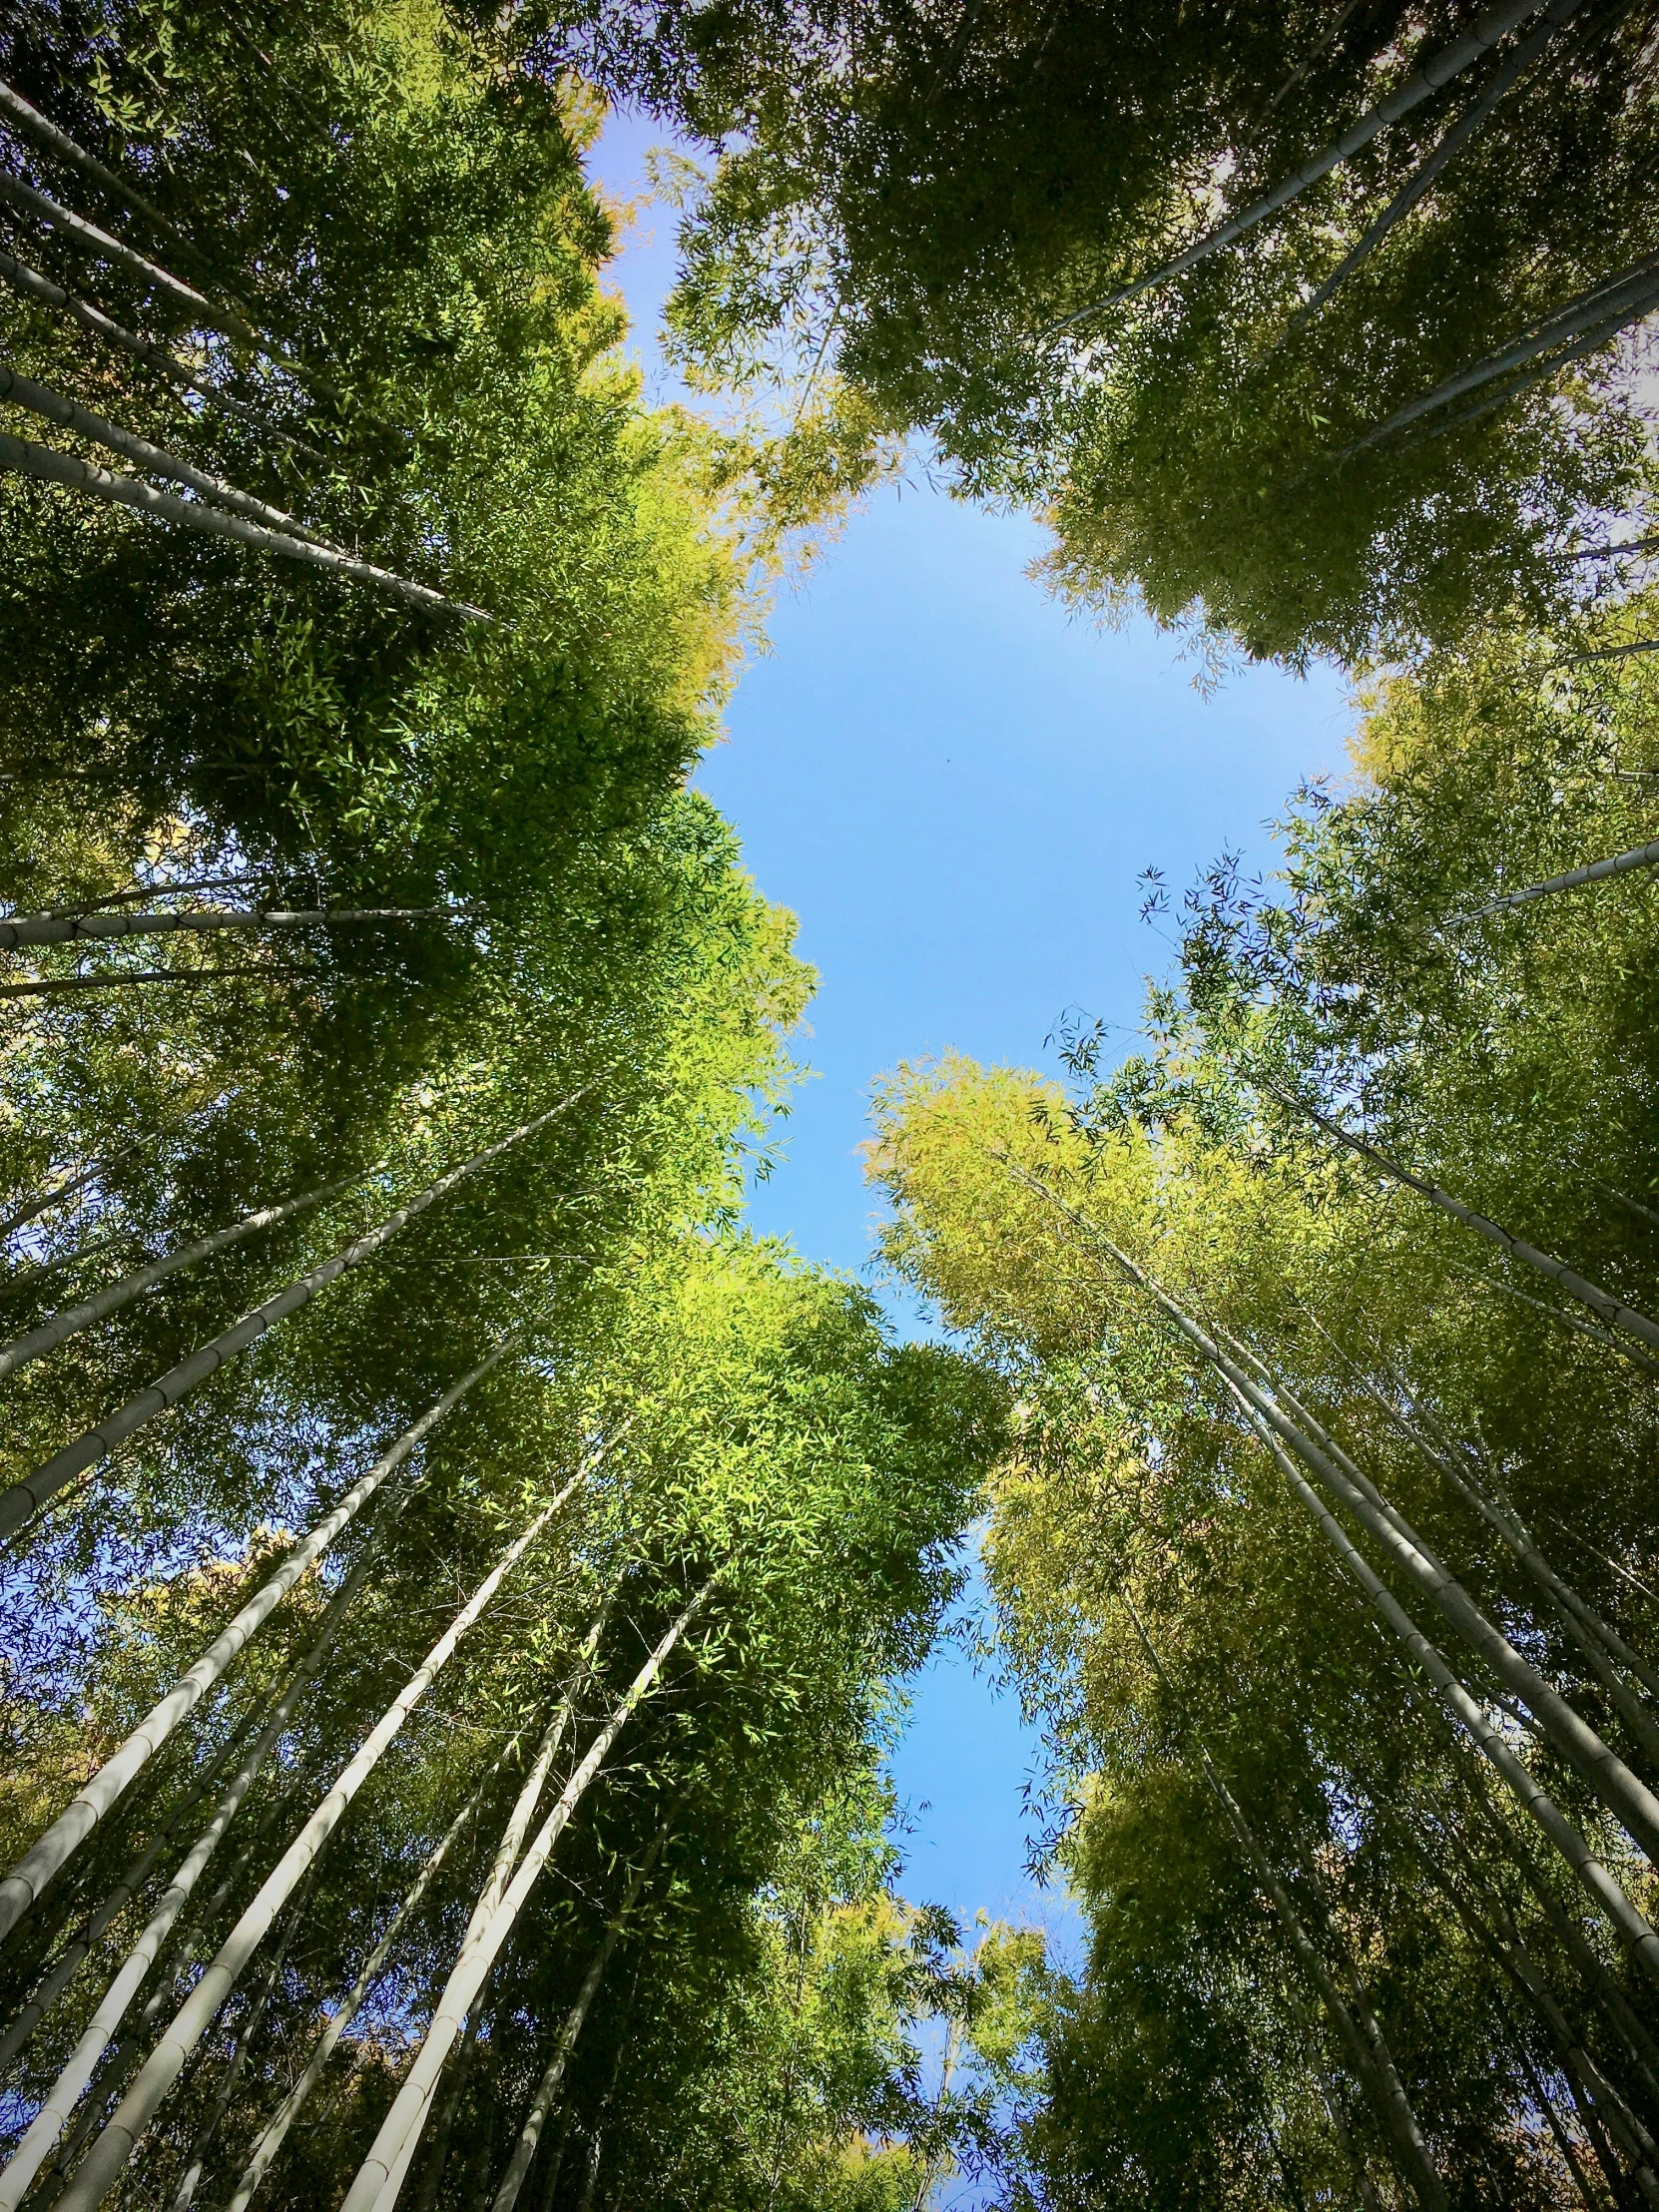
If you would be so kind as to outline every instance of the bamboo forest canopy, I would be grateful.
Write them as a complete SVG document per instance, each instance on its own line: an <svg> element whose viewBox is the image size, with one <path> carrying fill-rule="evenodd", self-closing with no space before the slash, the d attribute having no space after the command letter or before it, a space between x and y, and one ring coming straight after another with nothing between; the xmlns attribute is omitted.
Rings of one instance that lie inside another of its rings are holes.
<svg viewBox="0 0 1659 2212"><path fill-rule="evenodd" d="M853 416L931 445L950 480L969 495L1034 508L1053 522L1053 580L1087 607L1136 605L1264 656L1387 654L1520 607L1563 614L1607 568L1562 567L1646 492L1652 457L1635 328L1655 304L1653 9L1627 0L1396 4L1148 7L1024 0L785 7L676 0L549 22L541 46L671 117L706 157L682 174L684 271L670 316L690 371L736 390L770 376L838 393Z"/></svg>
<svg viewBox="0 0 1659 2212"><path fill-rule="evenodd" d="M1135 10L1074 0L476 8L457 0L22 0L0 35L0 2212L315 2205L352 2212L922 2212L961 2176L1004 2212L1618 2211L1659 2200L1659 1270L1658 718L1644 320L1655 305L1653 9L1615 0ZM1066 1029L1063 1082L948 1057L886 1079L871 1154L889 1271L930 1303L946 1342L902 1342L866 1290L745 1229L746 1190L772 1164L814 979L691 773L711 741L774 576L910 442L971 496L1044 514L1060 589L1295 663L1336 655L1361 684L1353 778L1297 795L1272 880L1223 855L1180 905L1178 968L1151 992L1144 1050L1108 1067L1103 1023ZM1036 1934L905 1900L885 1756L981 1530L1002 1665L1048 1745L1039 1865L1070 1885L1087 1942L1074 1971ZM641 102L690 144L658 176L685 211L670 339L709 413L647 405L606 276L618 221L587 175L606 99Z"/></svg>

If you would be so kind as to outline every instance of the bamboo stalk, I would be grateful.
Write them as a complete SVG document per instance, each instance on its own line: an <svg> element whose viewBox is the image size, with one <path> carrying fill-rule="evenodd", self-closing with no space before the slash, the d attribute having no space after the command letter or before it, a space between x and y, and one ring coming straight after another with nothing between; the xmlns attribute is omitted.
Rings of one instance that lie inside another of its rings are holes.
<svg viewBox="0 0 1659 2212"><path fill-rule="evenodd" d="M63 1343L118 1310L173 1273L203 1261L261 1231L327 1201L359 1180L365 1171L340 1179L319 1189L276 1206L256 1210L238 1222L148 1264L86 1300L63 1311L0 1350L0 1382L50 1352Z"/></svg>
<svg viewBox="0 0 1659 2212"><path fill-rule="evenodd" d="M134 1432L179 1400L352 1267L373 1256L405 1226L464 1179L540 1129L584 1095L586 1086L444 1175L377 1226L304 1275L198 1350L93 1430L89 1430L0 1497L0 1542L12 1535L79 1474L97 1466ZM7 1925L0 1917L0 1936Z"/></svg>
<svg viewBox="0 0 1659 2212"><path fill-rule="evenodd" d="M168 381L197 392L202 398L267 434L274 435L315 461L326 464L329 456L290 432L265 420L258 411L232 395L177 356L125 328L101 309L0 250L0 277L25 294L66 314L80 327L120 348L160 373Z"/></svg>
<svg viewBox="0 0 1659 2212"><path fill-rule="evenodd" d="M8 84L0 80L0 107L16 128L82 172L166 234L189 246L173 224L133 185L81 147L76 140L40 112Z"/></svg>
<svg viewBox="0 0 1659 2212"><path fill-rule="evenodd" d="M1442 1212L1554 1282L1609 1325L1639 1339L1650 1348L1659 1349L1659 1325L1601 1289L1560 1262L1513 1235L1420 1176L1404 1168L1300 1098L1276 1091L1271 1094L1306 1115L1324 1131L1393 1181L1413 1190Z"/></svg>
<svg viewBox="0 0 1659 2212"><path fill-rule="evenodd" d="M267 927L345 926L430 918L465 919L464 913L452 905L417 908L326 908L303 909L208 907L190 910L68 915L35 914L0 918L0 950L84 940L100 941L134 935L151 936L182 932L253 931Z"/></svg>
<svg viewBox="0 0 1659 2212"><path fill-rule="evenodd" d="M538 2083L504 2175L492 2201L489 2212L512 2212L537 2151L541 2134L575 2046L615 1948L668 1835L666 1823L660 1830L641 1866L634 1872L617 1915L608 1924L605 1935L588 1967L577 1996L563 2024L551 2058Z"/></svg>
<svg viewBox="0 0 1659 2212"><path fill-rule="evenodd" d="M417 2055L342 2205L341 2212L372 2212L397 2170L406 2144L413 2148L443 2061L555 1844L636 1706L651 1691L664 1664L715 1587L712 1578L695 1594L662 1637L594 1739L521 1862L502 1901L486 1925L469 1930ZM65 2198L57 2212L84 2212Z"/></svg>
<svg viewBox="0 0 1659 2212"><path fill-rule="evenodd" d="M1171 261L1100 299L1055 321L1041 334L1046 338L1171 280L1230 244L1301 195L1372 142L1383 130L1473 65L1483 54L1538 9L1543 0L1494 0L1476 19L1465 34L1432 54L1398 87L1363 115L1346 133L1265 195L1217 227Z"/></svg>
<svg viewBox="0 0 1659 2212"><path fill-rule="evenodd" d="M1220 1806L1260 1883L1273 1902L1293 1951L1316 1988L1344 2044L1378 2122L1393 2150L1395 2162L1420 2203L1434 2212L1446 2212L1449 2200L1380 2027L1366 2008L1364 2033L1296 1910L1295 1904L1190 1718L1187 1723L1207 1784ZM1180 1711L1184 1707L1125 1587L1116 1588L1156 1675Z"/></svg>
<svg viewBox="0 0 1659 2212"><path fill-rule="evenodd" d="M52 389L24 375L0 359L0 397L137 463L141 468L184 485L244 516L311 544L342 552L327 537L286 512L241 490L159 445L123 428Z"/></svg>
<svg viewBox="0 0 1659 2212"><path fill-rule="evenodd" d="M227 1937L57 2201L54 2212L91 2212L118 2182L160 2106L280 1910L337 1827L354 1796L511 1569L585 1478L584 1466L505 1551L350 1760Z"/></svg>
<svg viewBox="0 0 1659 2212"><path fill-rule="evenodd" d="M9 1932L187 1715L233 1662L276 1607L438 1421L512 1348L509 1340L460 1381L414 1423L294 1548L188 1671L153 1708L0 1883L0 1936Z"/></svg>
<svg viewBox="0 0 1659 2212"><path fill-rule="evenodd" d="M1449 926L1475 921L1555 892L1570 889L1629 870L1659 865L1659 839L1583 866L1565 871L1489 901L1464 913L1451 917Z"/></svg>
<svg viewBox="0 0 1659 2212"><path fill-rule="evenodd" d="M36 480L63 484L109 504L121 505L207 533L315 565L389 592L419 606L490 624L496 619L482 610L371 564L206 505L163 494L139 479L83 462L78 457L0 432L0 465Z"/></svg>

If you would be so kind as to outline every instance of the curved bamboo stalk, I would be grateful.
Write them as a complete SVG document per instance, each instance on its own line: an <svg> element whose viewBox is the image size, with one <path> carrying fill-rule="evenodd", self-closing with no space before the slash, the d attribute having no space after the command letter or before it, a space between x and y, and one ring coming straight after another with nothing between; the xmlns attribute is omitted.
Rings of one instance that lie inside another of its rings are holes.
<svg viewBox="0 0 1659 2212"><path fill-rule="evenodd" d="M496 619L485 611L363 561L204 505L162 493L140 480L81 461L78 457L0 432L0 465L36 480L64 484L109 504L126 506L187 527L325 568L392 593L416 605L490 624Z"/></svg>
<svg viewBox="0 0 1659 2212"><path fill-rule="evenodd" d="M1293 328L1313 318L1352 273L1362 265L1425 195L1488 114L1535 63L1577 12L1584 0L1555 0L1547 8L1543 24L1496 69L1465 113L1453 123L1334 271L1293 316Z"/></svg>
<svg viewBox="0 0 1659 2212"><path fill-rule="evenodd" d="M584 1466L517 1537L458 1614L341 1773L239 1920L57 2201L54 2212L91 2212L117 2183L163 2101L277 1915L334 1832L354 1796L511 1569L585 1478Z"/></svg>
<svg viewBox="0 0 1659 2212"><path fill-rule="evenodd" d="M443 1835L432 1849L348 1991L326 2020L321 2037L296 2082L261 2136L241 2176L226 2212L244 2212L259 2188L332 2054L382 1970L404 1926L411 1918L458 1839L476 1815L489 1784L523 1741L522 1729L509 1741Z"/></svg>
<svg viewBox="0 0 1659 2212"><path fill-rule="evenodd" d="M1612 1327L1634 1336L1652 1348L1659 1349L1659 1326L1642 1313L1622 1303L1557 1260L1513 1235L1427 1180L1406 1169L1300 1098L1274 1090L1270 1094L1312 1119L1319 1127L1390 1179L1416 1192L1439 1210L1558 1285Z"/></svg>
<svg viewBox="0 0 1659 2212"><path fill-rule="evenodd" d="M0 108L18 130L82 172L166 234L189 246L174 224L133 185L88 152L9 85L0 80Z"/></svg>
<svg viewBox="0 0 1659 2212"><path fill-rule="evenodd" d="M388 921L436 918L454 920L466 918L464 911L452 905L417 908L328 908L302 909L210 907L190 910L64 915L37 914L0 918L0 950L77 941L101 941L134 935L151 936L182 932L255 931L266 927L291 927L303 925L349 926Z"/></svg>
<svg viewBox="0 0 1659 2212"><path fill-rule="evenodd" d="M263 1230L327 1201L374 1170L365 1170L276 1206L256 1210L238 1223L214 1233L145 1266L79 1304L65 1310L0 1350L0 1382L126 1305L169 1275L205 1260Z"/></svg>
<svg viewBox="0 0 1659 2212"><path fill-rule="evenodd" d="M377 1252L408 1223L469 1176L547 1124L585 1094L586 1086L444 1175L377 1226L304 1275L197 1351L95 1429L86 1432L0 1497L0 1542L14 1533L79 1474L100 1464L130 1435L212 1376L281 1320L295 1312L340 1275ZM8 1925L0 1915L0 1936Z"/></svg>
<svg viewBox="0 0 1659 2212"><path fill-rule="evenodd" d="M284 511L241 490L168 450L114 423L0 361L0 397L137 463L140 467L188 487L253 520L311 544L341 552L326 536Z"/></svg>
<svg viewBox="0 0 1659 2212"><path fill-rule="evenodd" d="M1007 1160L1009 1173L1039 1194L1100 1247L1255 1413L1326 1485L1457 1632L1468 1649L1487 1663L1508 1691L1522 1702L1543 1736L1578 1773L1652 1863L1659 1866L1659 1800L1490 1620L1458 1581L1345 1453L1319 1447L1184 1309L1111 1240L1025 1170Z"/></svg>
<svg viewBox="0 0 1659 2212"><path fill-rule="evenodd" d="M655 1647L589 1747L522 1860L500 1905L484 1925L470 1928L411 2068L347 2194L340 2212L368 2212L379 2204L417 2136L446 2055L559 1837L633 1711L653 1687L662 1668L715 1587L713 1577L690 1600ZM84 2212L65 2197L57 2212Z"/></svg>
<svg viewBox="0 0 1659 2212"><path fill-rule="evenodd" d="M577 1996L562 2027L552 2055L532 2097L531 2103L504 2175L491 2203L490 2212L512 2212L538 2148L540 2137L576 2043L627 1921L666 1842L668 1832L666 1824L660 1830L641 1866L633 1874L622 1902L588 1967Z"/></svg>
<svg viewBox="0 0 1659 2212"><path fill-rule="evenodd" d="M509 1340L460 1381L414 1423L289 1554L172 1689L151 1710L0 1884L0 1936L10 1931L169 1736L231 1664L276 1607L438 1421L512 1348Z"/></svg>
<svg viewBox="0 0 1659 2212"><path fill-rule="evenodd" d="M1187 1724L1206 1780L1265 1892L1272 1900L1295 1956L1317 1988L1399 2168L1420 2203L1436 2212L1448 2212L1449 2200L1380 2027L1366 2007L1358 2021L1304 1925L1287 1889L1210 1754L1201 1734L1187 1717ZM1184 1707L1126 1589L1119 1585L1117 1591L1159 1681L1184 1714Z"/></svg>
<svg viewBox="0 0 1659 2212"><path fill-rule="evenodd" d="M339 1626L366 1579L378 1546L372 1543L325 1611L319 1632L243 1761L209 1823L192 1848L113 1979L0 2176L0 2212L15 2212L68 2123L72 2111L93 2078L132 2003L245 1799L288 1725L302 1695L332 1645Z"/></svg>
<svg viewBox="0 0 1659 2212"><path fill-rule="evenodd" d="M167 350L127 329L98 307L0 250L0 277L23 293L64 313L80 327L123 350L160 373L168 381L197 392L204 399L268 435L274 435L313 460L327 465L328 456L290 431L267 421L257 410L225 391L200 371Z"/></svg>
<svg viewBox="0 0 1659 2212"><path fill-rule="evenodd" d="M1570 889L1632 869L1659 865L1659 839L1612 856L1547 878L1511 893L1500 896L1464 913L1451 917L1450 926L1471 922L1558 891Z"/></svg>
<svg viewBox="0 0 1659 2212"><path fill-rule="evenodd" d="M1372 142L1382 131L1463 72L1543 4L1543 0L1494 0L1463 35L1429 57L1399 86L1360 118L1347 132L1263 197L1204 236L1170 262L1100 299L1055 321L1041 334L1046 338L1171 280L1226 247L1301 195Z"/></svg>

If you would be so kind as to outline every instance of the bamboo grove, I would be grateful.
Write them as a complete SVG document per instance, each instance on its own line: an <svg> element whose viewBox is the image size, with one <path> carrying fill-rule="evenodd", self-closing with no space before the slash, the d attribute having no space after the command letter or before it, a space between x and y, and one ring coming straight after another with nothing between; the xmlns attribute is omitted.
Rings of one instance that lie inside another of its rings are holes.
<svg viewBox="0 0 1659 2212"><path fill-rule="evenodd" d="M0 2207L712 2212L923 2212L956 2174L1007 2210L1631 2207L1659 2201L1659 1134L1654 1123L1659 751L1646 320L1654 306L1652 9L1623 3L1140 9L1106 3L470 8L462 0L25 0L0 27ZM1062 1081L948 1057L884 1079L870 1153L887 1269L930 1302L953 1347L898 1342L863 1289L745 1232L744 1189L770 1162L813 978L690 776L761 624L769 579L910 440L964 493L1043 514L1056 590L1198 634L1205 658L1339 656L1357 685L1353 777L1295 796L1271 881L1223 856L1180 903L1178 968L1150 992L1146 1049L1110 1068L1102 1024L1065 1033ZM1043 1859L1083 1914L1084 1959L902 1900L881 1756L981 1524L1002 1665L1049 1747ZM670 336L709 413L646 406L604 273L617 225L584 168L608 99L642 103L680 139L681 264Z"/></svg>

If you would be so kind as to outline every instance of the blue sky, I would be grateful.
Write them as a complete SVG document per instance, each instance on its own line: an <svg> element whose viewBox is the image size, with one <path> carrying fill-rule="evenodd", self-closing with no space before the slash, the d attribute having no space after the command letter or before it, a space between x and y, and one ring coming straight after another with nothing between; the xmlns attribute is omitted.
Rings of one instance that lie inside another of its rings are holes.
<svg viewBox="0 0 1659 2212"><path fill-rule="evenodd" d="M759 887L800 916L799 950L821 973L803 1052L813 1069L785 1131L786 1163L754 1196L755 1226L790 1238L806 1256L857 1272L868 1266L872 1209L858 1164L871 1080L900 1060L954 1048L983 1059L1055 1067L1044 1041L1068 1006L1107 1018L1130 1049L1148 974L1163 969L1169 947L1138 920L1140 871L1156 864L1178 888L1226 845L1271 866L1270 821L1303 775L1342 770L1350 716L1339 680L1254 671L1201 698L1176 642L1142 623L1104 634L1072 617L1025 574L1046 541L1035 523L954 503L916 477L875 494L803 581L781 591L769 625L772 652L747 669L727 718L729 741L709 756L697 779L736 827ZM915 1684L913 1717L892 1769L913 1822L903 1889L971 1920L976 1910L1055 1923L1055 1906L1028 1883L1022 1796L1036 1753L1014 1710L956 1651L945 1651ZM612 271L632 309L649 393L672 391L651 335L672 269L673 215L650 210ZM651 128L618 116L595 150L596 178L619 199L639 196Z"/></svg>

